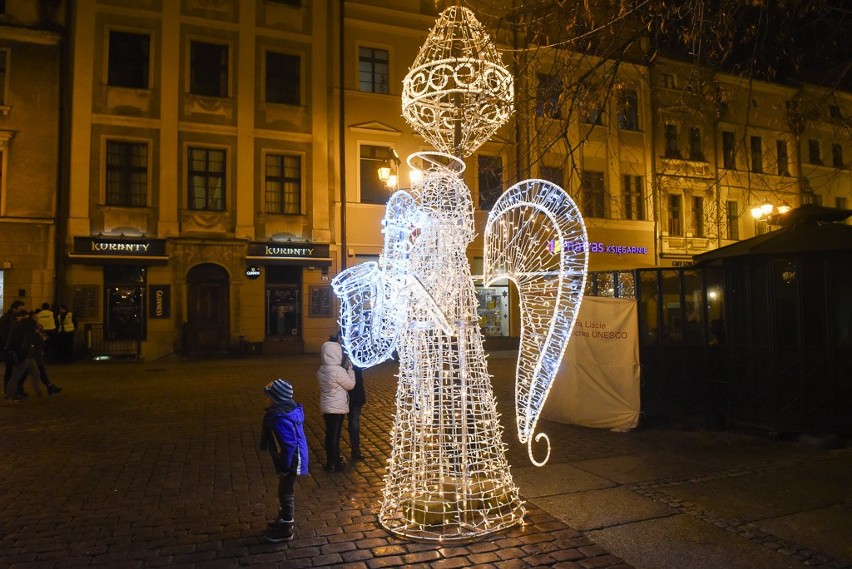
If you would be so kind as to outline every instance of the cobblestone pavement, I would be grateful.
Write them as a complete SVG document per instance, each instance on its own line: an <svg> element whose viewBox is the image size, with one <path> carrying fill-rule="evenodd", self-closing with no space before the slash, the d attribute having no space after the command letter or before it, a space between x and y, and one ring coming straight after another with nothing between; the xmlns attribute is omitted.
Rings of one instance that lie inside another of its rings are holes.
<svg viewBox="0 0 852 569"><path fill-rule="evenodd" d="M531 468L526 449L514 440L512 353L492 353L491 366L513 472L528 506L524 525L469 544L418 543L392 536L378 524L377 517L395 397L394 364L384 364L365 372L368 400L362 415L362 451L367 460L348 465L342 474L321 471L323 428L315 374L319 356L257 357L247 359L126 363L83 362L50 368L52 377L64 392L0 406L0 568L149 567L235 568L240 567L481 567L504 568L544 566L563 568L800 567L851 567L849 546L841 536L833 541L815 537L801 532L796 516L831 509L833 522L852 519L852 454L809 450L734 433L711 434L689 429L644 429L627 434L548 423L541 426L551 437L553 454L546 468ZM298 478L296 539L288 544L268 544L261 539L267 522L276 512L276 480L268 456L257 449L264 385L278 375L290 379L306 411L311 456L310 475ZM744 490L722 483L784 484L770 477L799 470L814 479L825 478L817 503L790 495L777 503L759 487ZM346 430L341 450L348 455Z"/></svg>

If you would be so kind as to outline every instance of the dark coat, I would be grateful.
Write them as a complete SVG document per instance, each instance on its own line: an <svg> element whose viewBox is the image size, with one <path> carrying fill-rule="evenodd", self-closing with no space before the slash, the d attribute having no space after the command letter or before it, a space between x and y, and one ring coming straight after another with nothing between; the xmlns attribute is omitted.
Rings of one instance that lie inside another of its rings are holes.
<svg viewBox="0 0 852 569"><path fill-rule="evenodd" d="M349 393L349 407L363 407L366 402L366 396L363 381L363 373L362 369L356 366L353 366L355 374L355 386Z"/></svg>

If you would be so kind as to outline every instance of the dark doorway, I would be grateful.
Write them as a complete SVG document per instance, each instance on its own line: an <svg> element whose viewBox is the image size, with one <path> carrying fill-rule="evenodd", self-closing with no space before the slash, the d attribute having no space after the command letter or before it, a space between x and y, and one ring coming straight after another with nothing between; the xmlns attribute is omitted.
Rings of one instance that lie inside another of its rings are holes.
<svg viewBox="0 0 852 569"><path fill-rule="evenodd" d="M144 340L146 336L145 321L145 302L146 268L142 266L127 265L104 266L104 289L105 293L104 312L104 339L112 341L130 340L139 341Z"/></svg>
<svg viewBox="0 0 852 569"><path fill-rule="evenodd" d="M302 328L302 292L301 288L302 272L302 267L278 266L268 266L266 272L265 308L266 312L265 335L265 353L301 353L303 349Z"/></svg>
<svg viewBox="0 0 852 569"><path fill-rule="evenodd" d="M208 263L194 266L187 275L188 295L186 333L186 347L189 351L208 352L223 352L228 350L230 345L230 321L229 278L226 270L217 264Z"/></svg>

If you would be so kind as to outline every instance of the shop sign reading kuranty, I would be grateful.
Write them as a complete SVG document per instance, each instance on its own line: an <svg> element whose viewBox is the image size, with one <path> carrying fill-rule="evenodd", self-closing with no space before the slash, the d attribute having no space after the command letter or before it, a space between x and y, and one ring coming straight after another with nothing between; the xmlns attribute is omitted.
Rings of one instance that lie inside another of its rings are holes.
<svg viewBox="0 0 852 569"><path fill-rule="evenodd" d="M165 240L158 239L110 238L96 237L74 237L74 255L121 256L148 257L165 255Z"/></svg>
<svg viewBox="0 0 852 569"><path fill-rule="evenodd" d="M326 259L329 255L329 244L304 243L274 242L254 242L249 244L249 258L281 258L304 259Z"/></svg>

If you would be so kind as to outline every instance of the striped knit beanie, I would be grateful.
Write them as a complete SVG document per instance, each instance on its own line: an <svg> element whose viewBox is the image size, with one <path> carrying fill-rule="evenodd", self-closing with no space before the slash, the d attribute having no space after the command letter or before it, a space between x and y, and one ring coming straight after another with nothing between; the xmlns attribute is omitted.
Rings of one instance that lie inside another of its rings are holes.
<svg viewBox="0 0 852 569"><path fill-rule="evenodd" d="M272 399L279 402L293 399L294 390L290 383L282 379L278 378L266 385L264 389L265 394Z"/></svg>

